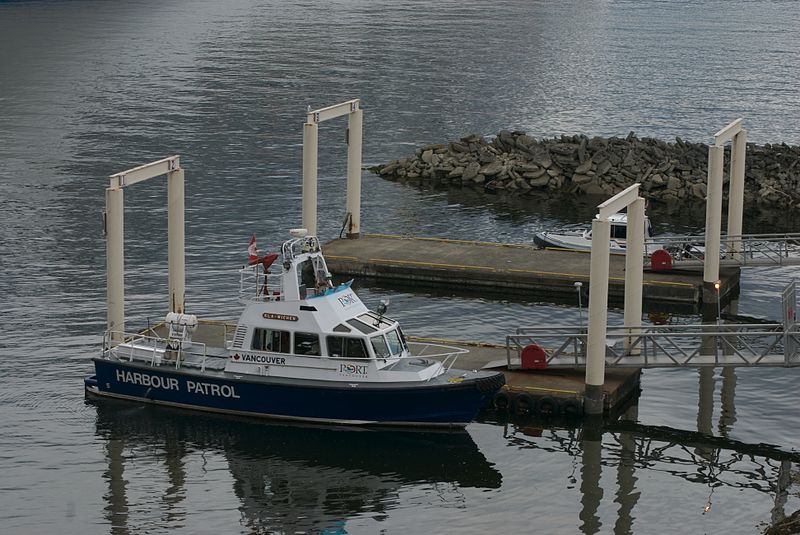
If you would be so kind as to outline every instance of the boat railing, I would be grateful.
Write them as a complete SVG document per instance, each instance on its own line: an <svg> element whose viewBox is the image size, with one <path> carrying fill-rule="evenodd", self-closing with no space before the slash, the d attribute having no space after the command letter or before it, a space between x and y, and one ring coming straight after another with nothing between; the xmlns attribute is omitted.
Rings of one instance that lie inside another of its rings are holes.
<svg viewBox="0 0 800 535"><path fill-rule="evenodd" d="M266 301L278 301L282 299L283 293L283 278L281 274L264 273L261 264L255 264L244 267L240 271L240 283L239 296L241 302Z"/></svg>
<svg viewBox="0 0 800 535"><path fill-rule="evenodd" d="M321 244L316 236L305 236L291 239L282 244L281 252L284 259L291 261L296 257L305 253L313 253L321 251Z"/></svg>
<svg viewBox="0 0 800 535"><path fill-rule="evenodd" d="M409 349L410 356L404 358L431 358L439 361L444 371L449 371L461 355L470 352L467 349L428 342L415 342L407 341Z"/></svg>
<svg viewBox="0 0 800 535"><path fill-rule="evenodd" d="M103 355L105 359L112 355L119 360L133 361L135 356L150 354L149 366L161 365L164 359L169 362L174 359L176 369L180 369L182 363L186 361L188 354L197 355L201 358L200 367L201 371L205 371L207 356L207 344L199 342L191 342L192 352L187 351L184 347L186 340L172 339L156 336L152 336L141 333L132 333L110 330L104 333L103 340Z"/></svg>

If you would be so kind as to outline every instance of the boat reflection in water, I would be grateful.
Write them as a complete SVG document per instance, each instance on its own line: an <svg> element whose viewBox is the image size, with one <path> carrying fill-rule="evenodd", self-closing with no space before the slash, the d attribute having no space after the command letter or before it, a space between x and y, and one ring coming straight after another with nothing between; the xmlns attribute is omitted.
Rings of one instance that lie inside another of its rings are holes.
<svg viewBox="0 0 800 535"><path fill-rule="evenodd" d="M413 430L307 426L298 424L276 424L169 409L137 406L111 400L91 402L97 409L97 435L106 443L108 468L105 475L108 485L106 515L114 534L124 534L148 527L190 527L187 517L199 507L213 506L224 519L218 528L230 527L229 509L239 509L243 531L252 533L281 532L345 533L347 519L364 513L380 517L398 501L398 493L405 487L433 485L438 493L458 495L458 488L469 487L495 489L501 486L502 476L482 454L466 430L417 431ZM135 477L140 470L145 477Z"/></svg>

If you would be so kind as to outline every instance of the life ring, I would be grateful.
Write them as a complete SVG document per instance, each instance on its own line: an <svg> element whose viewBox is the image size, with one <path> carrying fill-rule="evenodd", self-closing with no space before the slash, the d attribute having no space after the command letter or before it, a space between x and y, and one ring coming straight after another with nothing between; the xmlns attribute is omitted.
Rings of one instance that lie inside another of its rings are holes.
<svg viewBox="0 0 800 535"><path fill-rule="evenodd" d="M512 404L511 398L509 394L504 391L500 391L494 396L493 403L495 409L499 412L507 412L511 410Z"/></svg>
<svg viewBox="0 0 800 535"><path fill-rule="evenodd" d="M514 413L519 416L528 416L534 414L537 409L537 404L535 399L529 394L525 393L521 393L514 398Z"/></svg>
<svg viewBox="0 0 800 535"><path fill-rule="evenodd" d="M556 418L561 415L561 406L558 400L551 396L542 396L538 401L537 405L538 413L543 416Z"/></svg>
<svg viewBox="0 0 800 535"><path fill-rule="evenodd" d="M565 418L577 418L583 415L583 406L577 399L573 398L569 398L562 401L561 406L561 410Z"/></svg>

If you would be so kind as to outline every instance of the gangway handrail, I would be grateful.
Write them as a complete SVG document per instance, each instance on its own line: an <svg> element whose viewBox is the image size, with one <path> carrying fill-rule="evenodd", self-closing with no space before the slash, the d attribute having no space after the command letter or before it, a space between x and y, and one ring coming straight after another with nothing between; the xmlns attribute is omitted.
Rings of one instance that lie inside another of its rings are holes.
<svg viewBox="0 0 800 535"><path fill-rule="evenodd" d="M753 265L777 265L800 264L800 233L755 233L753 234L730 235L722 234L719 240L727 246L720 253L721 264L742 266ZM657 248L663 248L670 252L674 263L688 265L703 262L705 235L660 235L645 239L645 250L650 251Z"/></svg>
<svg viewBox="0 0 800 535"><path fill-rule="evenodd" d="M750 366L769 365L800 366L800 349L796 344L791 347L789 341L800 343L800 333L793 325L787 329L780 323L758 324L715 324L655 325L632 328L621 325L609 325L606 352L606 364L612 366L663 367L718 366ZM516 328L516 333L506 337L508 365L512 367L525 345L534 344L544 349L547 366L584 366L586 361L588 333L584 327L557 325Z"/></svg>

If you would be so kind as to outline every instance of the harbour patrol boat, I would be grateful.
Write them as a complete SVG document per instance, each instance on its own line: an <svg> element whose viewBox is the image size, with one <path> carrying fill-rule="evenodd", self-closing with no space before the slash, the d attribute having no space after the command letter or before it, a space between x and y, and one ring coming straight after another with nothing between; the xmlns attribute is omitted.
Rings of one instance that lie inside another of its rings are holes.
<svg viewBox="0 0 800 535"><path fill-rule="evenodd" d="M278 253L261 256L240 271L240 300L246 305L237 324L198 319L195 315L169 313L162 325L137 333L106 332L101 356L94 358L95 374L85 378L85 389L88 396L108 397L224 413L327 423L432 426L465 426L506 382L500 372L458 370L452 366L464 349L407 340L397 322L385 316L385 302L373 313L362 303L349 283L333 285L318 239L296 228Z"/></svg>

